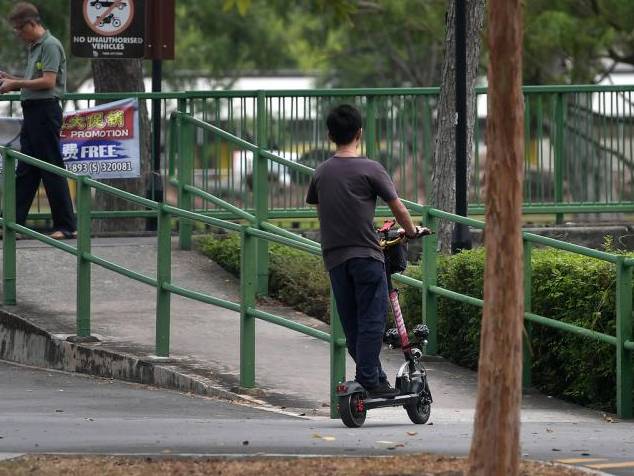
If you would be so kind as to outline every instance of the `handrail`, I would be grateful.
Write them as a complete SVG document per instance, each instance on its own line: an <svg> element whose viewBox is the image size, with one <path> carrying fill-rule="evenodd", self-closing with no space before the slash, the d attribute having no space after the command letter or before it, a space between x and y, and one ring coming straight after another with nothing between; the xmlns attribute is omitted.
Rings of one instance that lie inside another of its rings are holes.
<svg viewBox="0 0 634 476"><path fill-rule="evenodd" d="M73 173L5 147L0 147L0 152L5 156L5 186L4 215L0 220L4 229L3 266L4 299L6 304L15 304L16 289L15 266L15 231L19 232L72 254L78 258L77 291L77 336L86 338L90 336L90 268L81 264L95 264L129 278L156 288L158 295L156 317L156 356L167 356L169 352L169 295L174 294L239 312L244 317L252 317L268 321L331 343L335 351L333 355L337 364L333 366L333 377L341 378L341 367L345 368L345 357L341 350L345 347L345 341L337 335L332 336L326 333L278 316L255 309L243 298L241 303L236 303L177 286L170 282L170 248L169 217L200 221L210 225L244 233L245 244L251 236L287 245L314 254L320 254L319 244L286 231L270 223L262 223L262 230L207 216L143 198ZM147 207L158 216L159 229L158 236L159 262L156 278L146 276L90 253L90 205L89 200L91 187ZM36 232L15 223L15 160L22 161L56 174L77 181L78 189L78 238L76 247L72 246ZM255 222L255 217L201 190L188 186L185 190L218 204L251 223ZM331 395L331 415L337 415L333 385ZM241 376L241 381L252 387L248 369ZM241 288L246 287L244 274L241 279ZM248 262L250 258L243 258L243 263ZM245 357L241 348L241 361Z"/></svg>
<svg viewBox="0 0 634 476"><path fill-rule="evenodd" d="M67 93L63 96L63 100L110 100L133 97L140 99L185 99L227 97L256 97L263 92L268 97L272 97L351 96L355 95L376 96L400 94L405 95L437 95L440 91L440 87L414 87L412 88L336 88L277 90L206 90L178 92L142 92L134 91L110 93ZM523 85L522 90L525 94L584 92L588 93L601 92L624 92L631 91L631 85L571 84L573 85ZM0 102L7 101L20 101L20 94L11 93L0 96ZM475 93L480 94L487 94L487 87L475 87Z"/></svg>

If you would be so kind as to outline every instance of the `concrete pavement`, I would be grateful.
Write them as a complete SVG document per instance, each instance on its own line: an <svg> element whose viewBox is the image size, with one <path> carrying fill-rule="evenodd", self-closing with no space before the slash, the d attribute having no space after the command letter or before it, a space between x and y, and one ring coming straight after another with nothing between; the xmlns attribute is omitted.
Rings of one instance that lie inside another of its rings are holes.
<svg viewBox="0 0 634 476"><path fill-rule="evenodd" d="M14 326L11 336L0 327L0 342L5 336L0 357L40 364L48 359L59 367L98 373L115 360L104 360L103 355L118 355L129 360L118 364L120 377L174 387L178 389L228 398L287 413L312 417L307 430L322 434L335 432L337 444L318 438L299 445L298 435L291 430L297 423L291 418L276 419L273 426L270 414L260 426L252 418L246 428L267 431L277 447L268 450L283 452L310 452L317 448L330 453L343 452L376 451L377 441L400 442L406 439L408 449L461 454L468 452L475 402L476 374L443 361L428 362L430 384L435 400L430 421L434 425L412 426L401 408L371 411L362 432L355 432L328 418L329 347L326 343L265 322L256 322L256 381L259 391L246 397L235 394L239 376L239 316L235 312L173 296L171 358L169 362L153 361L155 292L153 288L93 265L92 280L92 330L101 340L96 344L70 345L63 338L74 333L75 317L75 257L32 240L18 241L18 305L1 307L37 326L42 336L30 329L30 340L17 341L17 329L24 334L26 325ZM522 417L523 452L530 458L600 458L634 459L634 424L630 422L609 423L602 414L531 392L524 397ZM235 278L198 253L174 249L172 255L172 274L175 284L238 302L238 284ZM151 277L156 269L156 247L154 238L101 238L93 240L93 253ZM284 315L315 327L328 330L323 323L274 303L263 305L262 310ZM199 444L187 443L185 450L193 452L228 451L221 437L215 440L206 434ZM393 375L400 362L399 352L385 349L382 355L388 374ZM174 429L178 425L176 415L169 422L158 419L151 433L156 433L162 424ZM240 426L241 416L222 426L222 434ZM197 428L194 413L185 419L182 428ZM412 444L406 431L416 431L421 444ZM4 447L7 452L27 451L26 447ZM51 341L37 353L39 338ZM238 451L243 434L235 435L239 444L229 451ZM98 354L100 366L87 359ZM23 352L15 352L21 341ZM14 389L24 388L24 384L15 384ZM25 419L17 426L30 425ZM120 405L115 410L124 411L125 405ZM261 452L268 440L262 439ZM359 435L370 435L367 442ZM66 400L70 394L61 392Z"/></svg>
<svg viewBox="0 0 634 476"><path fill-rule="evenodd" d="M469 450L472 423L466 419L450 421L436 419L434 424L415 426L408 422L403 411L369 417L367 425L360 429L351 429L325 417L298 417L229 402L142 385L69 373L26 367L0 362L0 460L26 453L106 454L166 456L331 455L364 456L430 452L464 456ZM634 474L631 467L626 466L632 438L631 426L596 421L552 422L526 421L522 427L523 458L550 461L575 461L577 466L612 465L604 470L616 475Z"/></svg>

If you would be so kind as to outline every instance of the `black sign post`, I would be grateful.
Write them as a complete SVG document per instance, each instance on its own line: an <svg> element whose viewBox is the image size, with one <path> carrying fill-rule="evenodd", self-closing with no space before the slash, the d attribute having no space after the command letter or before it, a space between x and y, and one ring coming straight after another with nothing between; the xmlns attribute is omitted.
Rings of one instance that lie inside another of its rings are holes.
<svg viewBox="0 0 634 476"><path fill-rule="evenodd" d="M71 53L76 57L114 59L137 58L143 58L145 54L145 0L71 0Z"/></svg>
<svg viewBox="0 0 634 476"><path fill-rule="evenodd" d="M124 59L141 58L152 60L152 92L160 92L162 80L162 59L174 59L175 27L175 0L155 0L151 2L143 0L71 0L71 52L74 56L90 58ZM152 179L146 195L156 201L163 201L163 187L160 167L161 159L161 99L152 99L153 141ZM156 219L148 219L148 229L156 230Z"/></svg>
<svg viewBox="0 0 634 476"><path fill-rule="evenodd" d="M456 170L455 183L455 214L467 217L467 132L467 104L466 83L467 79L466 68L466 23L465 0L455 0L455 108L456 112L455 137ZM462 250L472 249L471 234L468 227L464 224L456 223L454 227L452 238L452 253L456 253Z"/></svg>

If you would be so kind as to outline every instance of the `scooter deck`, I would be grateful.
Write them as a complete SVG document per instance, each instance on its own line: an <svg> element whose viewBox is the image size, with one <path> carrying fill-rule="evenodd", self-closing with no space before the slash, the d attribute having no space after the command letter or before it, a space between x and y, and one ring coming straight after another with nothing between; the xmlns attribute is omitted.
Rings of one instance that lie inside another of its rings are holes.
<svg viewBox="0 0 634 476"><path fill-rule="evenodd" d="M401 406L409 404L416 404L419 398L420 398L418 394L406 394L404 395L400 395L393 398L369 398L364 400L364 407L368 410L376 408L384 407Z"/></svg>

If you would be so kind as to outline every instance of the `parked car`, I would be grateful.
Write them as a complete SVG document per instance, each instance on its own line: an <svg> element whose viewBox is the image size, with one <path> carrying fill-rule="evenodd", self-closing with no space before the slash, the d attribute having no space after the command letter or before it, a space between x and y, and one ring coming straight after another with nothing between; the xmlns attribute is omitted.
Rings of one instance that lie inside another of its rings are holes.
<svg viewBox="0 0 634 476"><path fill-rule="evenodd" d="M332 156L333 152L327 149L317 148L319 149L313 149L301 155L301 156L297 161L298 163L314 169L322 162ZM292 182L301 185L305 185L309 183L310 179L310 175L297 171L291 169L290 174Z"/></svg>
<svg viewBox="0 0 634 476"><path fill-rule="evenodd" d="M89 4L97 9L99 9L103 7L107 8L112 6L112 5L116 3L116 1L112 0L92 0ZM120 9L124 9L127 5L127 2L121 2L116 6Z"/></svg>
<svg viewBox="0 0 634 476"><path fill-rule="evenodd" d="M232 155L232 173L233 187L238 188L242 183L246 183L248 188L252 188L253 162L253 154L251 151L235 150ZM285 188L291 186L291 175L288 168L271 160L267 160L269 176L269 181L281 187ZM288 160L297 161L297 153L274 150L268 152L270 152Z"/></svg>

